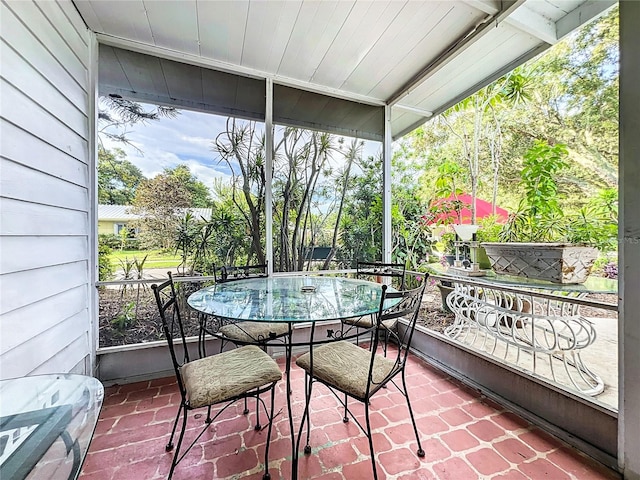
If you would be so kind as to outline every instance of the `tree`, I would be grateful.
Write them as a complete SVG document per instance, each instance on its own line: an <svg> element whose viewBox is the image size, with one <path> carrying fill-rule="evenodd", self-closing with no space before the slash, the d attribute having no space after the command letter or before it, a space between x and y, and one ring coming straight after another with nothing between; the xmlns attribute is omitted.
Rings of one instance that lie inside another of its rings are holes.
<svg viewBox="0 0 640 480"><path fill-rule="evenodd" d="M497 196L497 182L501 159L502 131L498 108L511 107L530 98L527 89L529 81L520 69L512 72L495 81L459 103L443 114L444 122L456 138L461 141L463 156L467 164L472 198L471 211L472 215L471 223L476 224L476 201L480 176L483 139L487 136L489 141L490 156L492 165L494 190L493 195L493 205L495 211L495 200ZM494 122L493 128L485 128L484 123ZM489 112L493 114L487 122L485 115Z"/></svg>
<svg viewBox="0 0 640 480"><path fill-rule="evenodd" d="M349 183L349 190L351 194L346 198L343 215L339 226L341 234L340 258L350 267L355 267L357 260L370 261L380 260L382 253L382 160L381 156L364 158L360 165L362 172L353 176Z"/></svg>
<svg viewBox="0 0 640 480"><path fill-rule="evenodd" d="M265 169L264 161L265 157L264 135L257 134L255 122L239 122L234 118L228 118L225 131L219 134L214 141L213 150L220 155L220 161L226 163L232 173L232 200L235 206L242 215L247 225L247 233L251 240L250 256L246 261L251 262L251 257L255 257L260 265L266 263L266 259L262 243L263 220L264 215Z"/></svg>
<svg viewBox="0 0 640 480"><path fill-rule="evenodd" d="M356 139L353 139L349 145L345 157L346 163L339 179L340 185L340 196L339 205L336 218L335 223L330 252L324 262L323 269L328 269L331 261L336 253L339 234L339 227L344 209L345 200L347 195L352 166L360 159L363 144Z"/></svg>
<svg viewBox="0 0 640 480"><path fill-rule="evenodd" d="M174 178L184 185L191 195L191 207L200 208L207 208L211 206L212 201L210 192L206 185L202 182L193 174L192 174L187 165L182 164L172 168L165 168L164 173L169 176Z"/></svg>
<svg viewBox="0 0 640 480"><path fill-rule="evenodd" d="M123 98L118 95L113 94L100 97L98 109L98 142L100 147L104 148L104 139L108 139L115 142L126 144L141 152L137 146L130 142L128 136L129 128L136 124L145 122L158 120L161 118L173 118L180 113L173 107L161 106L157 106L145 109L140 103Z"/></svg>
<svg viewBox="0 0 640 480"><path fill-rule="evenodd" d="M136 189L144 177L140 169L127 160L124 151L120 149L109 150L99 147L98 152L98 203L109 205L130 205L134 199Z"/></svg>
<svg viewBox="0 0 640 480"><path fill-rule="evenodd" d="M185 209L191 206L191 193L176 177L163 172L152 179L143 181L138 188L133 203L132 212L141 216L137 222L140 228L140 238L142 243L149 247L160 247L166 250L173 249L173 232L177 231L180 220L185 214Z"/></svg>
<svg viewBox="0 0 640 480"><path fill-rule="evenodd" d="M569 207L580 209L597 190L617 186L618 78L618 8L598 20L585 26L547 51L503 78L508 80L500 90L491 85L486 88L499 93L483 110L476 100L488 97L489 92L477 92L475 101L467 100L470 109L459 106L421 126L401 141L403 157L409 161L422 160L423 166L421 198L434 196L437 167L448 159L466 167L467 174L461 178L460 187L470 192L475 182L478 196L491 197L494 204L500 199L500 203L510 209L518 208L520 193L518 188L524 155L537 139L552 145L560 143L567 145L569 167L560 174L558 185ZM481 118L479 142L474 141L475 119ZM476 151L479 168L475 171Z"/></svg>

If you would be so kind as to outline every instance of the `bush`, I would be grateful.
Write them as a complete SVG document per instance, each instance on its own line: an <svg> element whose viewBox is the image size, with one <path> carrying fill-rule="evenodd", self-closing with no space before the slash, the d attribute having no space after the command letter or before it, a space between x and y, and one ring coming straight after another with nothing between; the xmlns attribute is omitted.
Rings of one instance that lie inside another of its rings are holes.
<svg viewBox="0 0 640 480"><path fill-rule="evenodd" d="M140 243L139 239L135 238L127 238L122 247L122 250L140 250Z"/></svg>
<svg viewBox="0 0 640 480"><path fill-rule="evenodd" d="M120 249L121 241L120 237L114 234L99 234L98 239L100 245L104 245L112 249Z"/></svg>
<svg viewBox="0 0 640 480"><path fill-rule="evenodd" d="M111 247L108 245L103 243L99 243L98 254L99 281L107 281L111 279L114 274L114 270L112 266L109 258L112 251Z"/></svg>

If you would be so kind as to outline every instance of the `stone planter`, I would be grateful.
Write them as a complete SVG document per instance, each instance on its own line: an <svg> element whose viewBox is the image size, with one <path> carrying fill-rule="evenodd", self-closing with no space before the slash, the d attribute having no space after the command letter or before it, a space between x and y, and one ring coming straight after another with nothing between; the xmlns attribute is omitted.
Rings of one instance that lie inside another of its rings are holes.
<svg viewBox="0 0 640 480"><path fill-rule="evenodd" d="M451 282L441 281L436 284L440 292L441 298L442 310L446 312L451 312L446 301L447 296L452 292L453 292L454 288Z"/></svg>
<svg viewBox="0 0 640 480"><path fill-rule="evenodd" d="M583 283L587 278L598 255L598 251L596 248L564 243L522 243L510 242L508 243L482 243L490 260L492 269L497 273L519 276L565 284L574 284Z"/></svg>

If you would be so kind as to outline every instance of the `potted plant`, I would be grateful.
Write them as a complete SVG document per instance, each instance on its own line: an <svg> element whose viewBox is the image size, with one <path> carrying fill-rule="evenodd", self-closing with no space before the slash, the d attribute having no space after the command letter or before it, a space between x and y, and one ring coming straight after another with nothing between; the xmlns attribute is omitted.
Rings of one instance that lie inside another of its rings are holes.
<svg viewBox="0 0 640 480"><path fill-rule="evenodd" d="M498 217L493 215L484 218L479 221L479 228L476 234L476 240L481 243L477 250L477 260L480 269L486 270L487 269L491 269L491 263L482 244L492 242L499 242L500 238L499 236L503 226L502 224L498 223Z"/></svg>
<svg viewBox="0 0 640 480"><path fill-rule="evenodd" d="M596 219L591 217L589 209L584 209L577 215L565 215L560 206L557 195L558 187L555 179L557 172L565 168L566 147L560 143L552 146L542 141L536 141L533 147L529 149L525 155L523 169L521 173L521 184L525 192L525 197L521 202L516 213L511 215L508 221L501 230L499 237L505 243L487 242L482 243L490 260L492 267L496 272L545 280L557 283L581 283L585 281L599 253L598 249L594 247L594 235L589 231L597 228Z"/></svg>

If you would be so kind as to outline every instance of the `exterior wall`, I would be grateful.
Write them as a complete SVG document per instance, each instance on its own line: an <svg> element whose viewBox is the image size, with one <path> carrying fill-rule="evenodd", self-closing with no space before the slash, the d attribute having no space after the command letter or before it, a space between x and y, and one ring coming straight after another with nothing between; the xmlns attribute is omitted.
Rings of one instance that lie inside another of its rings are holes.
<svg viewBox="0 0 640 480"><path fill-rule="evenodd" d="M114 221L110 221L106 220L104 221L99 221L98 224L98 234L114 234Z"/></svg>
<svg viewBox="0 0 640 480"><path fill-rule="evenodd" d="M638 108L640 104L640 57L637 50L640 39L640 2L620 2L620 155L619 168L620 190L620 223L619 264L623 266L620 270L619 361L619 451L618 459L626 480L640 480L640 297L637 292L640 279L640 196L638 188L640 181L640 114Z"/></svg>
<svg viewBox="0 0 640 480"><path fill-rule="evenodd" d="M0 322L0 378L52 372L71 372L90 373L94 336L92 327L95 267L93 240L94 188L93 131L95 96L91 74L95 41L69 0L45 2L11 1L0 4L1 32L0 126L2 138L0 150Z"/></svg>

